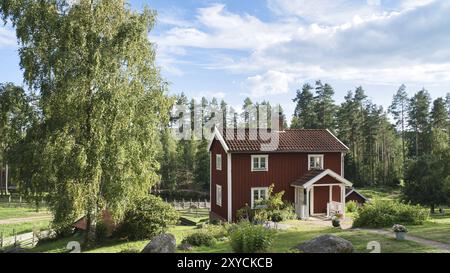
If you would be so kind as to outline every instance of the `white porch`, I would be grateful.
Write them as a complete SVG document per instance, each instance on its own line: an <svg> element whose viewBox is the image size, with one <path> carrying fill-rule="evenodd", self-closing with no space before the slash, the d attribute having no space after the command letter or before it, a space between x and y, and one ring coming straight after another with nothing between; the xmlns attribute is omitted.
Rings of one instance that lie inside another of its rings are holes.
<svg viewBox="0 0 450 273"><path fill-rule="evenodd" d="M300 219L308 219L312 216L322 216L331 217L337 213L339 213L345 216L345 188L352 185L349 181L330 170L326 170L307 181L295 182L291 185L294 187L295 199L295 209L296 213ZM326 176L330 176L334 179L333 183L328 183L318 182Z"/></svg>

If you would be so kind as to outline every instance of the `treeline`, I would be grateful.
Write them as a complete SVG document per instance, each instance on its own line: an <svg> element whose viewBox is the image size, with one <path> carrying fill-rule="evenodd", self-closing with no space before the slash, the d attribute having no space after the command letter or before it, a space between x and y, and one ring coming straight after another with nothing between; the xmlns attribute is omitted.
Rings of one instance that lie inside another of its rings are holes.
<svg viewBox="0 0 450 273"><path fill-rule="evenodd" d="M159 160L161 167L160 172L161 178L161 182L158 186L158 190L164 190L189 189L195 191L200 191L209 192L210 168L210 163L208 147L209 140L202 135L199 137L192 133L189 139L176 140L173 134L173 130L178 130L177 122L180 117L172 115L171 121L161 130L161 151ZM215 97L210 100L203 97L199 102L194 99L190 99L183 93L175 97L174 105L184 107L189 110L190 115L189 120L190 129L194 132L195 124L204 126L215 114L206 109L211 109L222 114L222 120L218 123L225 128L239 128L248 126L258 118L245 110L252 106L257 110L264 106L267 111L267 124L270 128L271 122L269 113L272 111L272 105L267 101L254 103L250 98L246 98L243 103L242 109L235 109L231 107L223 100L219 102ZM276 105L280 110L286 126L287 123L283 111L280 105Z"/></svg>
<svg viewBox="0 0 450 273"><path fill-rule="evenodd" d="M435 201L423 201L419 192L428 191L433 200L442 200L435 204L448 201L447 187L450 183L446 171L450 169L450 162L446 154L449 150L450 128L450 93L444 98L436 98L433 102L425 88L409 98L403 84L394 96L390 107L386 109L369 101L362 86L347 93L342 104L337 104L334 99L334 90L331 85L318 81L313 85L306 83L298 90L293 101L296 105L290 128L316 129L321 128L330 130L350 148L349 153L345 157L345 176L357 186L399 186L403 183L405 190L405 196L409 196L409 200L423 203ZM154 186L154 190L165 190L165 196L170 197L170 193L185 189L192 197L196 193L209 191L210 162L208 148L209 140L192 134L190 139L176 140L172 132L177 126L178 117L172 115L169 122L162 125L159 131L159 141L156 145L160 182ZM255 118L245 111L250 105L257 109L261 106L267 106L269 113L272 107L267 100L259 103L247 98L243 101L242 109L233 109L223 100L201 98L201 100L190 99L183 93L171 99L172 106L183 106L189 110L191 130L195 128L194 123L204 125L215 115L207 109L216 109L223 114L222 126L226 128L246 127ZM24 137L25 127L39 117L33 111L33 96L27 96L21 88L9 84L2 86L2 118L0 122L2 133L2 152L0 156L4 157L7 147ZM419 172L428 168L428 174ZM285 125L287 125L286 119L283 115Z"/></svg>
<svg viewBox="0 0 450 273"><path fill-rule="evenodd" d="M449 147L450 133L450 92L445 98L441 97L432 100L427 90L423 89L415 93L412 97L408 96L405 85L401 86L395 94L389 108L385 109L368 100L362 87L358 87L353 91L349 91L340 105L336 104L333 99L334 93L333 87L318 80L314 86L306 84L298 91L294 100L297 104L291 126L293 128L326 128L334 132L350 149L345 158L345 176L359 186L398 186L403 183L403 191L405 200L431 206L432 210L435 205L448 203L450 199L450 151ZM392 125L390 116L394 122Z"/></svg>

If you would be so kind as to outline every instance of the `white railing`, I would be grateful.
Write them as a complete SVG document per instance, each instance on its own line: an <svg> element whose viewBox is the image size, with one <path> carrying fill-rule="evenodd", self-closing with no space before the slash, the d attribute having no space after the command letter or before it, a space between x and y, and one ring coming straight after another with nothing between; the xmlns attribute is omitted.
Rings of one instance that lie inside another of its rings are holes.
<svg viewBox="0 0 450 273"><path fill-rule="evenodd" d="M330 217L336 214L337 213L344 214L344 204L339 202L331 201L333 202L328 203L327 206L327 216Z"/></svg>

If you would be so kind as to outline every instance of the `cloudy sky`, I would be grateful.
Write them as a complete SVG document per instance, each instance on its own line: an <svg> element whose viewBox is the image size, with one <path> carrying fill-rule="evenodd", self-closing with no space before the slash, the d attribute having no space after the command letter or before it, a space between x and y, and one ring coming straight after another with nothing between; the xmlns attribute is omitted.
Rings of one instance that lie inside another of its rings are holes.
<svg viewBox="0 0 450 273"><path fill-rule="evenodd" d="M328 82L336 89L336 102L341 102L346 92L360 85L364 87L371 100L386 107L400 84L406 83L410 95L425 86L433 98L444 96L450 89L450 0L248 0L244 1L174 0L155 0L151 1L131 1L132 8L139 10L146 4L158 11L158 22L156 28L148 38L158 46L158 62L165 77L171 84L171 93L185 92L190 97L221 97L234 106L241 105L244 98L249 95L254 101L268 100L273 103L281 103L289 115L293 113L295 91L305 82L313 82L318 79ZM21 84L22 79L17 52L14 30L7 26L0 28L0 82L10 81Z"/></svg>

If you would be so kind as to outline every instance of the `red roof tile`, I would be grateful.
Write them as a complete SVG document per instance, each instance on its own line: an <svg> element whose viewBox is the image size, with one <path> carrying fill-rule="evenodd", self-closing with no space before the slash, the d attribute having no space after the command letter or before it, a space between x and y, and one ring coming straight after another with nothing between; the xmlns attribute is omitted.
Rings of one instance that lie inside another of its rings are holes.
<svg viewBox="0 0 450 273"><path fill-rule="evenodd" d="M268 135L263 133L257 134L258 130L254 129L250 130L240 130L234 131L234 135L228 136L225 132L223 137L231 152L260 152L264 151L275 152L345 152L349 149L330 132L324 129L292 129L274 132L275 137L269 139ZM277 136L279 141L269 141L277 138Z"/></svg>

